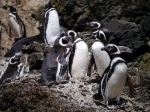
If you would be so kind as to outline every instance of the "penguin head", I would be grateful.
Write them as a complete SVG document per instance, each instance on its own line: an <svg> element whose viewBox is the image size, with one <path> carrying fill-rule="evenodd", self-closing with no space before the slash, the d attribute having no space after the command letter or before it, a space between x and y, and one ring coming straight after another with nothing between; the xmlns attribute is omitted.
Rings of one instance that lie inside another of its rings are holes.
<svg viewBox="0 0 150 112"><path fill-rule="evenodd" d="M105 44L106 44L108 40L107 36L104 31L100 30L99 29L98 33L95 38L101 41Z"/></svg>
<svg viewBox="0 0 150 112"><path fill-rule="evenodd" d="M17 52L16 54L15 52L15 55L9 59L9 64L12 65L18 64L22 55L22 53L21 52Z"/></svg>
<svg viewBox="0 0 150 112"><path fill-rule="evenodd" d="M92 29L98 29L102 26L101 25L99 22L93 21L92 22L88 22L86 23L87 25L88 26Z"/></svg>
<svg viewBox="0 0 150 112"><path fill-rule="evenodd" d="M51 1L50 0L49 2L45 4L45 12L53 7L52 6Z"/></svg>
<svg viewBox="0 0 150 112"><path fill-rule="evenodd" d="M17 13L17 9L15 7L7 5L9 6L6 7L9 7L11 13Z"/></svg>
<svg viewBox="0 0 150 112"><path fill-rule="evenodd" d="M77 36L77 33L75 31L71 30L68 31L68 36L72 39L73 43L78 37Z"/></svg>
<svg viewBox="0 0 150 112"><path fill-rule="evenodd" d="M124 52L131 53L132 53L131 49L125 46L118 46L114 44L107 44L104 48L100 49L103 51L107 51L106 52L111 55L116 54L120 54Z"/></svg>
<svg viewBox="0 0 150 112"><path fill-rule="evenodd" d="M72 44L72 39L70 37L63 34L61 36L55 40L55 42L54 46L58 46L67 47Z"/></svg>
<svg viewBox="0 0 150 112"><path fill-rule="evenodd" d="M105 45L108 41L110 36L110 32L107 28L104 27L100 28L100 29L98 33L100 34L98 35L97 35L96 39L97 38L103 42ZM99 37L100 35L100 39Z"/></svg>

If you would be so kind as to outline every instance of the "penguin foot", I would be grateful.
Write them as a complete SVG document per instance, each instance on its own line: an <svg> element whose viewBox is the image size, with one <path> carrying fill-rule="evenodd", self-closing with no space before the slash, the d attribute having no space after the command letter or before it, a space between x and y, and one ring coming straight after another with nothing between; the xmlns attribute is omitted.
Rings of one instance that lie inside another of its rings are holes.
<svg viewBox="0 0 150 112"><path fill-rule="evenodd" d="M109 105L106 107L110 110L114 110L118 108L114 105Z"/></svg>
<svg viewBox="0 0 150 112"><path fill-rule="evenodd" d="M126 103L122 103L120 106L120 108L125 108L126 107Z"/></svg>
<svg viewBox="0 0 150 112"><path fill-rule="evenodd" d="M128 101L124 99L122 97L119 102L118 100L116 106L117 104L119 108L124 108L126 106L127 102Z"/></svg>
<svg viewBox="0 0 150 112"><path fill-rule="evenodd" d="M89 83L99 83L101 79L101 77L97 77L96 79L90 79L86 81Z"/></svg>
<svg viewBox="0 0 150 112"><path fill-rule="evenodd" d="M57 84L64 84L69 83L69 80L62 80L56 83Z"/></svg>

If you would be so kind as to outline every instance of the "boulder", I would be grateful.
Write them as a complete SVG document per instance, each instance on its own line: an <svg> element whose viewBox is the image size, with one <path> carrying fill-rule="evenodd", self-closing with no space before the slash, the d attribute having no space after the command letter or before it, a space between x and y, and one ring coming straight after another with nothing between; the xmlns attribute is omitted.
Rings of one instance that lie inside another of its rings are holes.
<svg viewBox="0 0 150 112"><path fill-rule="evenodd" d="M112 35L111 36L109 40L109 43L114 43L118 45L128 46L128 47L132 49L132 53L133 52L131 57L129 58L132 59L139 56L140 55L147 51L146 47L146 43L144 42L144 38L142 38L142 35L138 26L138 25L132 22L124 21L126 20L111 19L106 25L106 26L110 31Z"/></svg>

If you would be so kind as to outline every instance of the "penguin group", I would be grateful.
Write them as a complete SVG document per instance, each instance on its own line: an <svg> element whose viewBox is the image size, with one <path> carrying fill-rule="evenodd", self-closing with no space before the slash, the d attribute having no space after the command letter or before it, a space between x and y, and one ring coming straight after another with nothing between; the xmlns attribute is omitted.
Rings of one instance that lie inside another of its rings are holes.
<svg viewBox="0 0 150 112"><path fill-rule="evenodd" d="M128 53L132 53L131 49L127 47L123 46L116 46L118 45L108 43L109 38L111 34L108 29L99 23L94 21L86 23L90 30L95 40L91 47L92 56L88 60L89 54L88 45L83 41L75 31L66 29L60 25L59 20L59 16L56 10L52 5L50 1L45 5L44 16L44 20L42 24L38 29L40 30L40 34L29 38L25 38L26 34L25 26L23 22L19 17L16 9L12 6L8 6L10 9L10 15L9 13L10 21L9 19L11 29L12 29L16 37L16 41L13 45L11 49L5 54L5 57L10 57L9 63L8 67L0 80L0 85L6 78L13 78L18 76L18 74L21 74L22 68L21 70L22 65L19 62L21 55L20 51L23 45L27 45L34 41L42 42L49 47L49 51L44 59L41 70L41 75L38 81L40 85L49 86L55 83L67 82L72 81L81 81L92 75L92 68L94 65L99 75L98 81L99 85L98 93L93 96L94 99L104 99L106 105L110 110L109 101L115 100L120 105L120 96L124 86L128 79L127 70L128 69L126 61L121 57L121 53L125 52ZM4 7L6 10L6 6Z"/></svg>

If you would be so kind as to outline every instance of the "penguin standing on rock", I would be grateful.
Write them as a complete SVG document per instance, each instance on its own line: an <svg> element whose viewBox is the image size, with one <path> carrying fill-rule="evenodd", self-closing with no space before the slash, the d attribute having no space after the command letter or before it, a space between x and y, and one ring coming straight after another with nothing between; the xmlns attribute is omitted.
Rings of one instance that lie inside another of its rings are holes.
<svg viewBox="0 0 150 112"><path fill-rule="evenodd" d="M50 1L45 5L45 10L44 21L43 26L44 30L43 32L44 42L45 44L50 46L50 47L54 45L55 40L59 37L60 37L60 27L58 14L55 8L53 8Z"/></svg>
<svg viewBox="0 0 150 112"><path fill-rule="evenodd" d="M9 8L10 10L9 17L9 21L10 29L9 33L11 33L11 28L15 37L15 42L25 37L26 37L26 30L24 22L21 20L17 13L17 9L15 7L11 6L7 5L9 6L3 6L4 10L5 9Z"/></svg>
<svg viewBox="0 0 150 112"><path fill-rule="evenodd" d="M75 32L71 30L69 30L68 33L69 36L70 34L72 38L73 36L73 47L71 55L70 53L69 62L69 73L71 77L75 80L85 79L87 71L88 63L88 47L86 43L80 38L77 36L76 32Z"/></svg>
<svg viewBox="0 0 150 112"><path fill-rule="evenodd" d="M87 23L88 27L89 25L92 31L93 36L96 38L94 43L92 45L91 50L92 54L88 68L88 72L87 75L90 76L91 76L91 69L94 63L96 63L96 66L99 76L103 76L102 75L107 67L109 66L110 60L108 53L105 51L103 51L101 50L107 42L110 36L110 33L108 29L104 27L101 27L101 24L98 22L91 22Z"/></svg>
<svg viewBox="0 0 150 112"><path fill-rule="evenodd" d="M113 44L108 44L108 45L101 49L107 52L110 56L111 61L109 65L103 74L100 81L99 89L98 93L93 96L96 99L102 99L102 97L105 101L106 105L109 109L114 109L114 106L109 106L109 102L115 100L118 105L121 104L120 100L120 96L123 88L125 84L127 76L127 70L128 68L125 60L121 58L121 53L125 52L130 53L132 53L131 49L127 47L123 46L117 46Z"/></svg>
<svg viewBox="0 0 150 112"><path fill-rule="evenodd" d="M3 81L9 78L11 79L15 79L18 78L18 77L23 75L23 66L21 62L20 64L20 58L22 54L20 53L22 52L17 52L19 53L15 53L15 55L9 59L9 63L7 68L3 75L2 76L0 80L0 84L2 84Z"/></svg>
<svg viewBox="0 0 150 112"><path fill-rule="evenodd" d="M70 49L72 42L71 38L73 37L62 35L58 38L57 38L54 44L54 45L47 54L44 60L42 65L41 76L39 80L38 81L40 85L43 85L50 86L54 83L59 83L63 82L63 79L62 78L67 71L68 67L68 57L70 53Z"/></svg>

